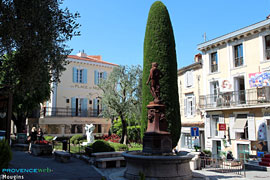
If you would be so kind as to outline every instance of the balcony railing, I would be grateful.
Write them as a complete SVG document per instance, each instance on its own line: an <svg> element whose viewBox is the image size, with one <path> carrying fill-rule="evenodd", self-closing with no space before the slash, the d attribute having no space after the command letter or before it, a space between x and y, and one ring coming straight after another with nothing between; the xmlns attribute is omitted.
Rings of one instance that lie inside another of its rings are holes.
<svg viewBox="0 0 270 180"><path fill-rule="evenodd" d="M268 61L270 58L270 49L269 48L265 50L266 58Z"/></svg>
<svg viewBox="0 0 270 180"><path fill-rule="evenodd" d="M216 64L212 64L211 67L211 73L219 71L218 70L218 65Z"/></svg>
<svg viewBox="0 0 270 180"><path fill-rule="evenodd" d="M238 67L243 65L243 57L235 57L235 61L234 59L235 63L235 67Z"/></svg>
<svg viewBox="0 0 270 180"><path fill-rule="evenodd" d="M51 107L43 107L40 113L41 117L100 117L101 113L101 110L96 109L86 110L79 109L73 108L69 108Z"/></svg>
<svg viewBox="0 0 270 180"><path fill-rule="evenodd" d="M236 91L231 92L221 93L217 95L212 94L208 95L200 96L199 103L200 108L204 109L215 108L227 108L235 106L244 105L249 106L256 105L260 105L268 103L270 103L270 87L263 87L265 88L252 89Z"/></svg>

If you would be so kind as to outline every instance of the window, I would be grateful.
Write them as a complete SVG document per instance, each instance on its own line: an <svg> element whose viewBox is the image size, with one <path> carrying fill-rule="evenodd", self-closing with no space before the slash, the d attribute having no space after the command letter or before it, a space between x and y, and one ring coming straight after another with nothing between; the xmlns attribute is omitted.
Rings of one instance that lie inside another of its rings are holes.
<svg viewBox="0 0 270 180"><path fill-rule="evenodd" d="M234 67L238 67L243 65L243 45L241 44L234 46Z"/></svg>
<svg viewBox="0 0 270 180"><path fill-rule="evenodd" d="M107 72L106 71L100 72L96 70L94 72L94 79L95 77L94 81L95 85L98 85L101 81L102 80L106 80L107 78Z"/></svg>
<svg viewBox="0 0 270 180"><path fill-rule="evenodd" d="M184 133L183 136L183 147L191 149L192 147L192 138L190 134L186 133Z"/></svg>
<svg viewBox="0 0 270 180"><path fill-rule="evenodd" d="M83 81L83 71L84 70L80 69L81 70L77 69L77 81L78 83L82 83Z"/></svg>
<svg viewBox="0 0 270 180"><path fill-rule="evenodd" d="M185 86L188 87L192 87L193 85L193 72L191 71L187 71L185 74Z"/></svg>
<svg viewBox="0 0 270 180"><path fill-rule="evenodd" d="M247 114L237 114L235 123L234 128L236 132L236 139L249 139L248 134L248 127Z"/></svg>
<svg viewBox="0 0 270 180"><path fill-rule="evenodd" d="M265 56L266 60L270 60L270 35L266 35L268 36L265 36Z"/></svg>
<svg viewBox="0 0 270 180"><path fill-rule="evenodd" d="M218 136L219 135L218 130L219 116L220 115L212 115L212 120L211 125L212 135L211 133L212 137Z"/></svg>
<svg viewBox="0 0 270 180"><path fill-rule="evenodd" d="M210 83L210 91L211 97L210 95L211 102L216 102L217 100L218 95L219 91L219 85L218 81L214 81Z"/></svg>
<svg viewBox="0 0 270 180"><path fill-rule="evenodd" d="M98 133L102 133L102 131L101 124L98 124Z"/></svg>
<svg viewBox="0 0 270 180"><path fill-rule="evenodd" d="M211 73L219 71L218 70L218 65L217 52L213 52L215 53L211 53L210 60L211 58L210 62L211 60Z"/></svg>
<svg viewBox="0 0 270 180"><path fill-rule="evenodd" d="M69 103L69 99L66 99L66 103Z"/></svg>
<svg viewBox="0 0 270 180"><path fill-rule="evenodd" d="M73 82L76 83L87 83L87 69L80 69L76 67L73 67Z"/></svg>
<svg viewBox="0 0 270 180"><path fill-rule="evenodd" d="M196 111L195 106L195 96L193 94L189 94L187 95L186 95L184 104L185 108L184 106L185 110L184 109L185 113L185 116L190 117L194 116L195 114L195 109Z"/></svg>

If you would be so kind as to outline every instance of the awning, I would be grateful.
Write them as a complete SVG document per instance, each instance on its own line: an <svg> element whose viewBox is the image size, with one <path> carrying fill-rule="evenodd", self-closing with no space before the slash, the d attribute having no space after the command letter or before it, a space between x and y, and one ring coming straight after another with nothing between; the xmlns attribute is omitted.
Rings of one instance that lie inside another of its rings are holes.
<svg viewBox="0 0 270 180"><path fill-rule="evenodd" d="M242 118L244 119L237 118L234 124L233 130L234 128L235 132L238 132L243 133L244 132L244 128L246 124L247 119Z"/></svg>

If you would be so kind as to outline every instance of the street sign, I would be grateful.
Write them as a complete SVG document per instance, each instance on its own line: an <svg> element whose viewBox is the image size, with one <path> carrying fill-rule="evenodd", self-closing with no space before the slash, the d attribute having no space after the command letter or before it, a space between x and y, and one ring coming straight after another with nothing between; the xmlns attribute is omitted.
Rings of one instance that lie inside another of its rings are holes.
<svg viewBox="0 0 270 180"><path fill-rule="evenodd" d="M218 130L221 131L226 131L226 124L224 123L219 123L218 126Z"/></svg>
<svg viewBox="0 0 270 180"><path fill-rule="evenodd" d="M197 127L191 127L191 136L199 136L199 128Z"/></svg>

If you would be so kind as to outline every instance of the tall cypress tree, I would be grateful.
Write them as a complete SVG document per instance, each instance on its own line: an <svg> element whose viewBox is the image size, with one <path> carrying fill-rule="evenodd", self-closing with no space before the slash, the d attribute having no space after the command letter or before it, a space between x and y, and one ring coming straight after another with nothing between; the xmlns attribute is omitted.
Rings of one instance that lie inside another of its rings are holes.
<svg viewBox="0 0 270 180"><path fill-rule="evenodd" d="M172 144L175 148L180 137L181 129L181 123L179 103L177 80L177 66L174 36L172 26L167 8L162 2L156 1L151 7L149 12L145 35L144 44L144 62L143 66L142 95L143 98L142 103L142 113L141 133L142 137L147 127L147 109L146 107L153 98L150 92L150 89L148 85L146 85L147 80L151 67L151 62L157 62L159 65L159 69L163 72L164 76L160 81L161 92L160 93L162 102L166 105L166 118L169 125L168 129L172 136Z"/></svg>

